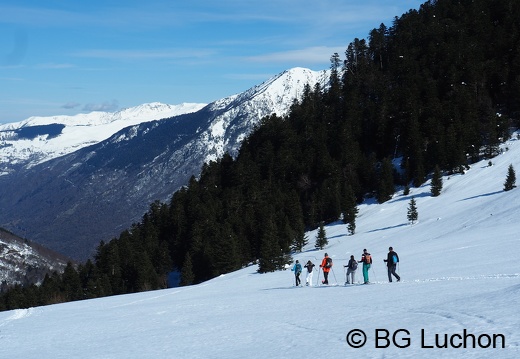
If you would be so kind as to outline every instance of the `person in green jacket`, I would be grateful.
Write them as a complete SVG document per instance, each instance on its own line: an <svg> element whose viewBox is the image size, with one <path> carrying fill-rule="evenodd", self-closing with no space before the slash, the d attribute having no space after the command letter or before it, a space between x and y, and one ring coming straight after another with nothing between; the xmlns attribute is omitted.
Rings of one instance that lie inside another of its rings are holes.
<svg viewBox="0 0 520 359"><path fill-rule="evenodd" d="M364 284L369 284L369 270L371 266L372 262L372 258L370 254L367 250L368 249L364 249L363 252L361 259L358 263L363 263L363 266L362 271L363 269Z"/></svg>

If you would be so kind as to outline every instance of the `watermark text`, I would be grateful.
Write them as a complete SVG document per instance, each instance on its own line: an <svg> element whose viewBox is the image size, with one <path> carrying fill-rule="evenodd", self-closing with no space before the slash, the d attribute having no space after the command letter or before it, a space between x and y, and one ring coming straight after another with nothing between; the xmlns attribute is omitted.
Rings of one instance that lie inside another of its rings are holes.
<svg viewBox="0 0 520 359"><path fill-rule="evenodd" d="M391 347L402 348L407 348L411 346L417 346L422 349L445 349L449 348L456 349L470 349L489 348L498 349L505 348L506 344L506 338L504 334L496 333L482 333L476 334L464 329L460 332L450 333L431 333L424 329L414 335L411 331L402 328L391 331L387 329L374 329L373 336L366 334L362 329L353 329L349 331L346 337L347 344L353 348L359 348L372 344L372 337L374 348L387 348Z"/></svg>

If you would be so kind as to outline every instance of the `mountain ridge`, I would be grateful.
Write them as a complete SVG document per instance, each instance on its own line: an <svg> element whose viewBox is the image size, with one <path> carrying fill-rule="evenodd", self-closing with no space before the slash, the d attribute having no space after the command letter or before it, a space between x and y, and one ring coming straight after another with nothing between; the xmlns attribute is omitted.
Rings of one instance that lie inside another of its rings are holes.
<svg viewBox="0 0 520 359"><path fill-rule="evenodd" d="M217 160L225 153L236 154L241 142L261 119L274 113L283 116L306 84L323 83L327 78L327 71L319 72L301 68L296 68L283 72L259 85L244 92L215 101L194 112L186 113L170 118L139 123L123 128L104 140L81 148L73 152L24 168L20 168L8 175L0 176L0 196L4 205L0 209L1 225L13 231L22 228L32 240L75 259L86 259L94 254L94 249L101 240L108 241L139 219L155 200L165 201L178 189L187 183L191 176L198 176L204 163Z"/></svg>
<svg viewBox="0 0 520 359"><path fill-rule="evenodd" d="M197 111L207 104L187 103L176 105L171 105L153 102L114 112L93 112L71 116L54 116L42 117L34 116L19 122L0 125L0 158L2 174L8 174L19 168L27 168L54 158L68 154L82 148L106 139L114 133L126 127L151 120L177 116L186 113ZM20 138L20 131L36 128L43 129L55 125L63 125L61 131L53 136L44 132L35 135L32 139Z"/></svg>

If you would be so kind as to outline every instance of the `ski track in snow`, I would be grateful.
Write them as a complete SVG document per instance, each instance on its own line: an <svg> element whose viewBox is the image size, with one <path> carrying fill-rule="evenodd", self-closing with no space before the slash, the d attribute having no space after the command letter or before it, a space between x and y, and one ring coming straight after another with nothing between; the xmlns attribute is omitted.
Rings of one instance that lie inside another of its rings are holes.
<svg viewBox="0 0 520 359"><path fill-rule="evenodd" d="M29 308L25 309L17 309L10 312L13 313L2 322L0 322L0 327L4 326L10 322L25 319L33 315L36 310L35 308Z"/></svg>

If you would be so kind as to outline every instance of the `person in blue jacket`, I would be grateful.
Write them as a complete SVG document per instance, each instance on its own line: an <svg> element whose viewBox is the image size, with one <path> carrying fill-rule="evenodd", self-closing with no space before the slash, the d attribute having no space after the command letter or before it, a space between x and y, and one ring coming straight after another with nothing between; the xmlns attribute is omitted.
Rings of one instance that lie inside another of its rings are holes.
<svg viewBox="0 0 520 359"><path fill-rule="evenodd" d="M298 260L297 259L292 269L290 270L295 272L295 276L296 286L299 286L301 282L300 275L302 271L302 267Z"/></svg>

